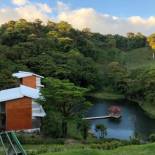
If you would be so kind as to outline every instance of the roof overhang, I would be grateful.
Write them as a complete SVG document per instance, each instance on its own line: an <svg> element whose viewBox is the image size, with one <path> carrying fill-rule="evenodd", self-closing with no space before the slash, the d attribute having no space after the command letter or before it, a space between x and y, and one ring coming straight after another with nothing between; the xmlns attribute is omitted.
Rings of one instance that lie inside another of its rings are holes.
<svg viewBox="0 0 155 155"><path fill-rule="evenodd" d="M35 76L40 78L44 78L44 77L37 74L30 72L20 71L16 73L11 74L13 75L11 76L18 78L22 78L31 76Z"/></svg>
<svg viewBox="0 0 155 155"><path fill-rule="evenodd" d="M23 85L20 85L20 87L8 89L0 91L0 102L4 102L6 101L13 100L25 97L28 97L34 99L38 99L40 97L40 93L38 89L31 88Z"/></svg>

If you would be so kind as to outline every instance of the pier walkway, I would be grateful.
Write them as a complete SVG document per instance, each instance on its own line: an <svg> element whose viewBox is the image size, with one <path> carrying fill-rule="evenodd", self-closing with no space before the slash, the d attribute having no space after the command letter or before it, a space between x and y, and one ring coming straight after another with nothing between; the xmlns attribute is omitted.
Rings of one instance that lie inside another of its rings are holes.
<svg viewBox="0 0 155 155"><path fill-rule="evenodd" d="M116 115L111 114L103 116L91 117L87 117L82 119L85 120L89 120L102 119L106 119L110 118L117 119L121 118L121 115Z"/></svg>

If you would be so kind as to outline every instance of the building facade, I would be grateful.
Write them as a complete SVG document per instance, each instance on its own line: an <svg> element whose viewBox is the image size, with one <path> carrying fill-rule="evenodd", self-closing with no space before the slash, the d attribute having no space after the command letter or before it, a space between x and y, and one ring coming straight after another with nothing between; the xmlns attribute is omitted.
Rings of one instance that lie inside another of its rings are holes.
<svg viewBox="0 0 155 155"><path fill-rule="evenodd" d="M28 130L39 130L41 125L41 119L46 116L46 114L42 106L35 101L40 98L41 94L40 93L40 89L44 86L41 83L42 76L30 72L26 72L20 71L18 73L14 73L13 76L14 77L18 78L20 82L20 86L15 88L8 89L0 91L0 129L3 130L9 131Z"/></svg>

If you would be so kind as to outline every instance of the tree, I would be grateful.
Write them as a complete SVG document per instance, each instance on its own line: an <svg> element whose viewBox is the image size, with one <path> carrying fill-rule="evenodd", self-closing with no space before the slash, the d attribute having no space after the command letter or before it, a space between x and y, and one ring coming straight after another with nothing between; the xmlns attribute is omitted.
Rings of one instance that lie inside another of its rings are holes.
<svg viewBox="0 0 155 155"><path fill-rule="evenodd" d="M83 28L82 31L82 32L86 33L90 33L91 31L91 29L86 27L87 28Z"/></svg>
<svg viewBox="0 0 155 155"><path fill-rule="evenodd" d="M119 93L123 93L125 92L127 88L127 84L128 74L127 70L123 65L118 62L110 62L112 63L108 64L107 69L108 69L107 74L107 80L109 87L111 84L111 87L115 90L121 92Z"/></svg>
<svg viewBox="0 0 155 155"><path fill-rule="evenodd" d="M1 70L0 71L0 90L1 90L13 87L17 86L17 82L16 79L12 78L11 73L12 72L7 71L9 70L3 69ZM1 69L1 64L0 67Z"/></svg>
<svg viewBox="0 0 155 155"><path fill-rule="evenodd" d="M155 59L155 34L151 34L153 35L150 35L147 39L148 42L150 47L152 48L153 52L153 59Z"/></svg>
<svg viewBox="0 0 155 155"><path fill-rule="evenodd" d="M56 39L60 37L60 33L59 33L56 31L50 31L47 33L47 37L51 38L55 38Z"/></svg>
<svg viewBox="0 0 155 155"><path fill-rule="evenodd" d="M47 24L47 28L53 31L54 30L56 29L56 23L52 22L53 21L48 21Z"/></svg>
<svg viewBox="0 0 155 155"><path fill-rule="evenodd" d="M62 122L62 119L61 114L58 113L53 111L52 108L50 108L46 109L48 108L45 109L47 114L45 118L45 119L42 120L41 132L46 136L49 136L53 138L60 138L62 135L62 126L61 128L62 124L61 126Z"/></svg>
<svg viewBox="0 0 155 155"><path fill-rule="evenodd" d="M65 34L69 32L72 28L72 26L68 23L64 21L62 21L58 23L57 26L58 31Z"/></svg>
<svg viewBox="0 0 155 155"><path fill-rule="evenodd" d="M62 136L65 137L67 136L68 127L68 123L69 119L73 119L73 118L78 116L82 111L86 109L87 105L84 97L87 91L87 89L76 86L72 83L67 80L62 80L51 78L46 78L44 82L45 82L45 87L42 92L44 99L43 99L45 104L42 105L44 105L46 110L47 110L47 115L50 115L50 111L51 109L56 112L60 113L62 117Z"/></svg>
<svg viewBox="0 0 155 155"><path fill-rule="evenodd" d="M128 39L125 37L120 35L115 35L114 38L115 36L116 43L116 47L123 50L127 50L127 43Z"/></svg>
<svg viewBox="0 0 155 155"><path fill-rule="evenodd" d="M128 38L132 38L136 35L132 32L128 32L127 35Z"/></svg>
<svg viewBox="0 0 155 155"><path fill-rule="evenodd" d="M29 58L26 63L27 63L28 66L31 66L31 69L36 73L44 75L42 76L47 76L49 77L53 75L56 69L55 62L54 64L53 59L46 54L41 54L43 55L39 55L34 57Z"/></svg>
<svg viewBox="0 0 155 155"><path fill-rule="evenodd" d="M87 140L89 127L89 124L87 120L80 120L80 123L78 125L79 130L80 130L84 140Z"/></svg>
<svg viewBox="0 0 155 155"><path fill-rule="evenodd" d="M89 87L94 86L99 87L101 83L100 80L100 76L98 71L98 67L94 61L90 58L89 57L85 57L77 50L71 50L66 54L68 59L67 60L67 67L71 72L69 78L71 81L78 85L85 87Z"/></svg>
<svg viewBox="0 0 155 155"><path fill-rule="evenodd" d="M139 32L137 33L133 33L131 32L127 34L127 49L130 50L137 48L144 47L146 46L146 37L140 33Z"/></svg>
<svg viewBox="0 0 155 155"><path fill-rule="evenodd" d="M97 124L96 127L96 132L100 133L99 134L99 137L104 138L107 133L107 128L102 124Z"/></svg>
<svg viewBox="0 0 155 155"><path fill-rule="evenodd" d="M114 36L112 35L107 35L106 38L106 46L111 48L115 48L116 46L116 40Z"/></svg>

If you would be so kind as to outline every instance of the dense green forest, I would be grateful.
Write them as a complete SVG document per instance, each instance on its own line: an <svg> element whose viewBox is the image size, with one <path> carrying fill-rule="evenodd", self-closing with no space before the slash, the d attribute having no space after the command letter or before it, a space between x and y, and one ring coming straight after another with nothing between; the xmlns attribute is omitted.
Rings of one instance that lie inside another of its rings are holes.
<svg viewBox="0 0 155 155"><path fill-rule="evenodd" d="M152 116L155 115L155 63L152 57L152 50L147 42L147 37L140 33L128 33L127 36L115 35L104 35L97 33L92 33L87 27L81 31L75 29L69 24L65 22L53 23L55 22L50 21L45 25L39 20L31 22L22 19L18 21L11 21L0 26L0 90L1 90L19 85L17 80L12 78L11 74L20 70L27 71L31 71L46 77L43 82L46 86L42 92L46 101L41 101L46 110L48 115L44 121L43 130L45 134L55 137L63 137L67 136L68 132L67 130L68 122L74 118L78 120L83 111L90 105L85 96L92 93L105 91L114 93L123 94L127 100L128 99L138 102L145 110L150 112ZM86 123L79 124L79 129L85 129L83 134L85 138L87 127Z"/></svg>

